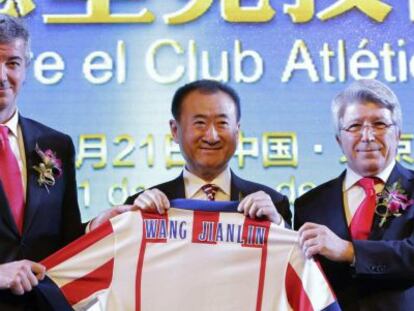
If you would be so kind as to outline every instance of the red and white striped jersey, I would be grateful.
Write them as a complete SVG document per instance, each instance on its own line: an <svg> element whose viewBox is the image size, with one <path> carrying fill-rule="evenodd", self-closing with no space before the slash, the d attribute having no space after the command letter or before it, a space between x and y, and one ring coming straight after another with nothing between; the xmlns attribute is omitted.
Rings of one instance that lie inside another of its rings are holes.
<svg viewBox="0 0 414 311"><path fill-rule="evenodd" d="M196 210L170 209L166 215L143 213L139 211L125 213L112 219L97 229L87 234L41 262L47 267L47 275L60 289L66 299L75 310L140 310L147 311L167 310L171 311L236 310L340 310L323 274L315 261L306 259L299 248L297 233L264 221L253 220L238 213L197 211L198 201L186 200ZM56 298L48 297L50 301Z"/></svg>

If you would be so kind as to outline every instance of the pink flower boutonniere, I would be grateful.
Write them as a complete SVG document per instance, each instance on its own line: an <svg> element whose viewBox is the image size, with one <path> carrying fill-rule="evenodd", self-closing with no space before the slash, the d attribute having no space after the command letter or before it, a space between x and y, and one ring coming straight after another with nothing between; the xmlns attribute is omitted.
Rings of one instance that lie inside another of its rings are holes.
<svg viewBox="0 0 414 311"><path fill-rule="evenodd" d="M55 153L49 149L42 151L36 143L35 150L39 157L40 157L41 161L38 165L34 165L33 168L39 175L37 181L40 186L44 186L49 193L49 187L54 185L57 178L61 176L62 172L62 164L61 160L57 158Z"/></svg>
<svg viewBox="0 0 414 311"><path fill-rule="evenodd" d="M377 200L377 204L376 208L375 213L381 217L379 227L383 226L389 217L398 217L402 215L402 212L406 210L410 205L414 204L414 200L408 198L405 191L402 187L399 181L396 181L393 185L389 187L385 187L383 191L378 194Z"/></svg>

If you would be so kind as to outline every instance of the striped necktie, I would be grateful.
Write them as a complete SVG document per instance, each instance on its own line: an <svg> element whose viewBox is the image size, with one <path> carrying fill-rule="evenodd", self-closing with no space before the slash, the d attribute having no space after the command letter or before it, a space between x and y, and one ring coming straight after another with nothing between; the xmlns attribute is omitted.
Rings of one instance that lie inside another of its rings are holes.
<svg viewBox="0 0 414 311"><path fill-rule="evenodd" d="M208 200L210 201L214 201L215 199L215 195L216 193L219 189L219 187L213 184L207 184L201 187L202 191L206 194Z"/></svg>

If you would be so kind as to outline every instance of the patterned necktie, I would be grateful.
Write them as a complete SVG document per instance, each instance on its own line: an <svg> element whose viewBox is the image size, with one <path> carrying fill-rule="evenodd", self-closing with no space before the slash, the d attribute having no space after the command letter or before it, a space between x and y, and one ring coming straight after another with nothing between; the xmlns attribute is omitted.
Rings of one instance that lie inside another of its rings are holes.
<svg viewBox="0 0 414 311"><path fill-rule="evenodd" d="M219 189L219 187L213 184L207 184L201 187L202 191L206 194L208 200L210 201L214 201L215 199L215 195L216 193Z"/></svg>
<svg viewBox="0 0 414 311"><path fill-rule="evenodd" d="M378 179L365 177L358 181L358 185L362 187L365 193L365 197L356 211L351 221L350 228L351 235L353 239L360 240L366 240L368 237L371 230L372 225L375 211L376 207L376 194L374 186L377 181L378 184Z"/></svg>
<svg viewBox="0 0 414 311"><path fill-rule="evenodd" d="M19 232L22 233L24 214L24 201L23 188L20 169L19 168L17 160L11 149L8 134L9 129L6 126L0 125L0 179L9 204L10 209Z"/></svg>

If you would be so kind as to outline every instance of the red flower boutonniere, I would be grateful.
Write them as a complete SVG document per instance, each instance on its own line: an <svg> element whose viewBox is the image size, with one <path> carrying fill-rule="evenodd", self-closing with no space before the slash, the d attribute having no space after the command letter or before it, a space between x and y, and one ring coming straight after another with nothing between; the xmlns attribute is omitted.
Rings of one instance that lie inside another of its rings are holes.
<svg viewBox="0 0 414 311"><path fill-rule="evenodd" d="M376 208L375 213L380 216L381 220L380 219L379 227L383 226L389 217L398 217L402 215L402 212L406 210L408 206L414 204L414 200L408 198L405 191L402 187L399 181L396 181L393 185L389 187L385 187L383 191L378 194L377 200L377 204Z"/></svg>
<svg viewBox="0 0 414 311"><path fill-rule="evenodd" d="M62 164L61 160L57 158L55 153L49 149L42 151L36 143L35 150L39 157L40 157L41 161L38 165L34 165L33 168L39 175L37 181L40 186L44 186L49 193L49 187L54 185L57 178L61 176L62 172Z"/></svg>

